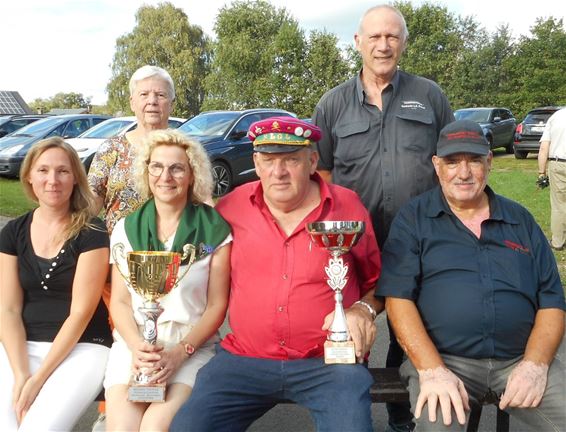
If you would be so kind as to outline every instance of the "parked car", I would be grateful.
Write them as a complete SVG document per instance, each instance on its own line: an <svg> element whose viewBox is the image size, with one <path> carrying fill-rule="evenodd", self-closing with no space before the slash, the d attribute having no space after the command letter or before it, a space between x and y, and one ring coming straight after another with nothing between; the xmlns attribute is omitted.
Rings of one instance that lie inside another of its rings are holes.
<svg viewBox="0 0 566 432"><path fill-rule="evenodd" d="M73 146L79 155L87 171L91 164L95 154L99 147L105 140L114 136L121 136L137 127L137 120L135 116L129 116L125 117L117 117L106 120L89 129L77 137L65 140ZM183 123L187 119L172 117L169 120L169 127L176 128Z"/></svg>
<svg viewBox="0 0 566 432"><path fill-rule="evenodd" d="M213 194L217 197L227 194L234 186L256 179L253 161L253 146L247 132L251 124L256 121L275 116L296 116L291 113L283 110L273 109L263 109L259 108L240 111L212 111L204 112L192 118L180 126L179 130L200 141L209 155L212 164L213 176L215 183Z"/></svg>
<svg viewBox="0 0 566 432"><path fill-rule="evenodd" d="M538 153L540 145L540 139L543 133L548 118L555 112L564 107L556 106L547 106L545 107L539 107L529 111L522 122L517 125L514 137L514 154L517 159L525 159L529 152L533 152Z"/></svg>
<svg viewBox="0 0 566 432"><path fill-rule="evenodd" d="M64 138L70 138L75 137L95 125L109 118L109 116L88 114L78 114L74 115L65 115L48 117L37 121L22 128L8 136L0 139L0 175L14 177L18 177L21 164L25 156L31 147L37 142L43 139L53 136L60 136Z"/></svg>
<svg viewBox="0 0 566 432"><path fill-rule="evenodd" d="M38 120L47 117L47 115L35 114L33 115L12 115L0 117L0 138L10 134L25 126Z"/></svg>
<svg viewBox="0 0 566 432"><path fill-rule="evenodd" d="M506 108L494 107L487 108L481 107L476 108L468 108L456 110L454 113L456 120L461 120L466 119L479 123L492 149L504 147L507 153L513 153L513 149L514 135L516 127L516 120L510 110Z"/></svg>

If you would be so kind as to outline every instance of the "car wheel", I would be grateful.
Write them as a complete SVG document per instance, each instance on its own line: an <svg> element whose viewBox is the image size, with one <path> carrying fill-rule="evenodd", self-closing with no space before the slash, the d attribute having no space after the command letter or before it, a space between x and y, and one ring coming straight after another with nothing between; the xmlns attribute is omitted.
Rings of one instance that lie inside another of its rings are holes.
<svg viewBox="0 0 566 432"><path fill-rule="evenodd" d="M516 159L526 159L528 154L528 152L526 151L522 151L515 149L514 150L514 154Z"/></svg>
<svg viewBox="0 0 566 432"><path fill-rule="evenodd" d="M232 187L232 176L230 170L226 164L215 160L212 164L212 171L214 184L213 193L214 197L219 197L224 195L230 191Z"/></svg>

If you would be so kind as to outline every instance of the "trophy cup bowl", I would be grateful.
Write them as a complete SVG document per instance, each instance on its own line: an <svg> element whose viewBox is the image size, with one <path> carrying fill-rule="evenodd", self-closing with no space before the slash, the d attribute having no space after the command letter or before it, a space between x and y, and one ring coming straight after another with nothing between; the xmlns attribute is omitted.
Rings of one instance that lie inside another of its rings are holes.
<svg viewBox="0 0 566 432"><path fill-rule="evenodd" d="M184 253L160 251L138 251L128 252L125 258L128 266L128 275L123 274L118 265L118 254L124 259L124 244L115 244L112 251L115 263L125 281L144 301L143 306L137 309L144 315L143 332L144 340L151 344L157 344L157 321L163 310L159 302L161 298L170 292L185 275L195 258L196 248L192 245L185 245L183 249ZM163 402L165 398L165 383L149 383L150 377L142 371L131 378L128 390L128 400L134 402ZM188 266L184 273L178 278L178 274L181 264L189 256Z"/></svg>
<svg viewBox="0 0 566 432"><path fill-rule="evenodd" d="M352 364L356 363L354 343L350 339L346 318L342 302L343 297L342 290L347 282L348 266L344 264L341 256L349 252L351 248L355 246L365 229L365 223L361 221L319 221L306 224L306 229L315 245L330 251L329 265L324 267L327 275L327 283L334 292L335 304L334 317L325 344L325 364Z"/></svg>

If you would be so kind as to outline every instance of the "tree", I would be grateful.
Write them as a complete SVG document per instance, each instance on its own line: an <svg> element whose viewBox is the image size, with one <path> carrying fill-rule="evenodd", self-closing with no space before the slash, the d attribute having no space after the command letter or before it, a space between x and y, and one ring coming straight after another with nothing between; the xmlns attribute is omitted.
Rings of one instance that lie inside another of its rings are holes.
<svg viewBox="0 0 566 432"><path fill-rule="evenodd" d="M60 92L49 98L45 99L38 98L29 104L30 108L35 111L41 110L43 112L47 112L53 109L59 108L63 109L78 108L89 108L92 97L86 97L81 93L72 92L68 93Z"/></svg>
<svg viewBox="0 0 566 432"><path fill-rule="evenodd" d="M430 3L425 3L418 7L413 7L410 2L400 2L395 5L404 15L409 33L409 39L406 50L400 62L400 67L405 71L426 77L436 82L444 88L452 78L455 61L461 54L463 47L463 30L458 19L444 7Z"/></svg>
<svg viewBox="0 0 566 432"><path fill-rule="evenodd" d="M335 36L324 32L313 32L307 39L294 18L283 8L278 9L263 0L235 1L231 6L222 8L218 16L215 28L218 39L214 47L214 56L210 74L206 80L206 99L202 109L240 109L264 106L286 109L302 117L310 116L318 100L323 93L344 80L347 75L346 61L342 56Z"/></svg>
<svg viewBox="0 0 566 432"><path fill-rule="evenodd" d="M470 47L463 52L454 67L454 76L449 86L452 103L454 108L477 106L510 106L508 98L504 95L511 93L509 71L505 64L514 54L514 44L508 26L500 26L493 35L482 37L482 43L473 47Z"/></svg>
<svg viewBox="0 0 566 432"><path fill-rule="evenodd" d="M531 30L532 37L522 36L517 44L515 55L507 60L505 66L509 76L509 89L505 95L509 105L513 105L516 112L522 117L527 111L536 106L551 105L566 105L566 82L564 78L566 74L566 33L564 29L563 20L551 17L546 19L538 18Z"/></svg>
<svg viewBox="0 0 566 432"><path fill-rule="evenodd" d="M338 38L333 34L325 32L314 31L310 33L306 53L304 60L305 70L302 85L302 90L303 100L302 104L303 110L296 109L297 114L303 117L311 116L317 103L325 92L340 84L360 70L350 71L348 59L338 45Z"/></svg>
<svg viewBox="0 0 566 432"><path fill-rule="evenodd" d="M203 80L208 71L211 53L210 42L199 26L190 25L186 14L180 9L175 7L170 3L163 3L156 6L143 6L136 12L136 25L132 32L118 38L112 65L112 77L107 86L109 97L109 106L115 111L130 112L128 83L131 76L138 68L146 64L159 66L167 70L171 76L175 85L176 97L173 114L179 116L188 117L198 113L204 98Z"/></svg>
<svg viewBox="0 0 566 432"><path fill-rule="evenodd" d="M296 35L290 34L298 29L297 22L290 18L285 8L277 9L264 0L250 1L236 1L230 6L224 6L220 11L214 28L217 36L211 70L205 85L207 92L203 109L238 109L272 105L274 89L270 86L274 66L278 63L274 57L276 50L274 46L277 39L292 39L296 41ZM285 53L277 53L283 57Z"/></svg>

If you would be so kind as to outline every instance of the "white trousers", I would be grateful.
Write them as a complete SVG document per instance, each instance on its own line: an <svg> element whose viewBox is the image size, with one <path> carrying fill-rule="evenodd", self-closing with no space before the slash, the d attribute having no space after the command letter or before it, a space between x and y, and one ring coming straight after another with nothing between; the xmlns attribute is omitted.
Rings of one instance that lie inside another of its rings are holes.
<svg viewBox="0 0 566 432"><path fill-rule="evenodd" d="M15 413L12 407L12 393L14 378L4 347L0 344L0 380L2 384L0 388L0 432L25 431L33 432L44 431L71 431L75 424L85 412L101 390L109 349L105 346L88 343L78 343L63 362L56 368L41 389L19 428L16 421ZM29 357L30 374L34 374L38 369L51 348L52 342L34 342L28 341L27 346Z"/></svg>

